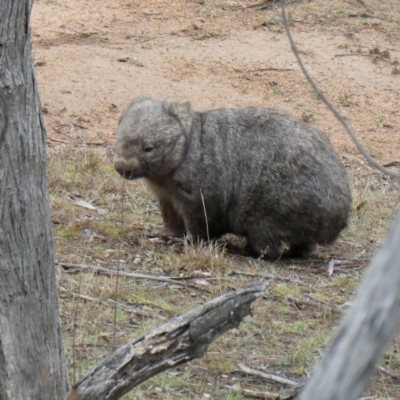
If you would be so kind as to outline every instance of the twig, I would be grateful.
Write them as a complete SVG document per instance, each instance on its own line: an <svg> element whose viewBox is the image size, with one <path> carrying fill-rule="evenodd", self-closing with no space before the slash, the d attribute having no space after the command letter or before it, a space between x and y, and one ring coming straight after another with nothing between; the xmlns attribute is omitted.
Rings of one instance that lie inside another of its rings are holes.
<svg viewBox="0 0 400 400"><path fill-rule="evenodd" d="M286 299L293 302L295 304L300 306L301 305L310 306L316 308L320 308L328 310L341 315L341 311L336 308L337 307L327 305L322 303L319 303L314 301L310 301L302 299L300 299L290 296L286 296Z"/></svg>
<svg viewBox="0 0 400 400"><path fill-rule="evenodd" d="M294 71L294 69L290 68L275 68L272 67L268 68L262 68L251 70L244 70L236 68L232 68L235 72L244 73L264 72L265 71L276 71L281 72Z"/></svg>
<svg viewBox="0 0 400 400"><path fill-rule="evenodd" d="M329 102L323 93L315 83L309 74L304 65L301 59L298 51L291 34L290 29L288 25L286 16L284 0L280 0L282 11L282 17L286 32L288 36L291 46L291 48L300 66L303 73L308 81L320 98L343 126L357 148L363 155L369 164L377 169L385 175L389 175L396 178L400 178L400 174L390 170L386 168L381 165L371 157L357 137L353 132L347 123L336 108Z"/></svg>
<svg viewBox="0 0 400 400"><path fill-rule="evenodd" d="M115 301L111 299L104 301L99 298L92 297L90 296L68 291L64 288L59 286L59 290L66 294L68 294L72 296L73 297L92 302L94 302L107 306L111 307L115 307ZM117 302L118 306L131 313L134 314L146 317L153 317L153 315L149 313L139 310L133 307L128 306L120 302ZM163 317L159 318L164 320L167 318Z"/></svg>
<svg viewBox="0 0 400 400"><path fill-rule="evenodd" d="M333 308L336 307L322 300L320 300L308 294L305 294L306 297L313 301L317 303L319 303L328 307L331 307Z"/></svg>
<svg viewBox="0 0 400 400"><path fill-rule="evenodd" d="M114 328L113 332L113 336L112 351L116 350L115 349L116 339L116 328L117 318L118 296L118 287L120 268L120 261L121 257L122 243L121 232L123 231L124 215L124 204L125 184L125 180L122 180L122 184L121 205L121 222L119 239L118 256L116 278L115 288L114 313L114 317L113 324Z"/></svg>
<svg viewBox="0 0 400 400"><path fill-rule="evenodd" d="M377 365L377 367L376 368L381 372L393 378L400 380L400 375L388 369L383 367L384 366Z"/></svg>
<svg viewBox="0 0 400 400"><path fill-rule="evenodd" d="M66 144L67 142L63 140L50 137L48 137L49 140L60 143Z"/></svg>
<svg viewBox="0 0 400 400"><path fill-rule="evenodd" d="M269 280L276 280L286 282L293 282L296 278L298 281L298 277L285 277L268 275L255 273L250 273L242 271L233 271L229 273L230 276L234 276L236 275L241 276L256 277Z"/></svg>
<svg viewBox="0 0 400 400"><path fill-rule="evenodd" d="M396 160L391 162L390 162L384 165L384 167L399 166L400 166L400 160Z"/></svg>
<svg viewBox="0 0 400 400"><path fill-rule="evenodd" d="M334 55L334 57L338 57L355 56L362 56L367 57L371 55L369 54L353 53L346 53L344 54L338 54Z"/></svg>
<svg viewBox="0 0 400 400"><path fill-rule="evenodd" d="M178 285L185 287L190 287L202 290L208 292L208 290L200 286L188 283L182 282L173 278L159 277L150 275L127 272L123 271L119 271L119 275L122 276L135 279L144 279L157 281L166 282ZM57 264L61 266L65 269L77 269L81 271L87 271L95 273L102 274L108 276L113 276L117 274L116 270L93 266L90 266L82 264L78 264L63 262L57 262Z"/></svg>
<svg viewBox="0 0 400 400"><path fill-rule="evenodd" d="M260 3L252 4L248 5L247 8L252 8L263 7L267 5L267 3L269 3L272 1L270 0L265 0Z"/></svg>
<svg viewBox="0 0 400 400"><path fill-rule="evenodd" d="M77 322L78 311L79 305L79 301L77 300L75 304L73 318L73 328L72 347L72 351L73 371L73 379L75 383L76 381L76 357L75 353L76 347L76 342ZM82 282L81 276L79 280L79 285L78 290L80 294ZM78 299L80 298L79 296Z"/></svg>
<svg viewBox="0 0 400 400"><path fill-rule="evenodd" d="M236 386L236 385L232 386L226 385L225 387L237 393L242 394L249 397L263 399L278 399L279 395L275 393L269 392L260 392L248 389L242 388L240 386Z"/></svg>
<svg viewBox="0 0 400 400"><path fill-rule="evenodd" d="M99 142L87 142L83 141L83 144L86 146L103 146L107 144L107 141Z"/></svg>
<svg viewBox="0 0 400 400"><path fill-rule="evenodd" d="M300 383L284 378L268 373L247 367L247 366L241 363L240 363L238 364L237 364L240 369L241 370L247 374L259 377L267 380L294 387L297 387Z"/></svg>

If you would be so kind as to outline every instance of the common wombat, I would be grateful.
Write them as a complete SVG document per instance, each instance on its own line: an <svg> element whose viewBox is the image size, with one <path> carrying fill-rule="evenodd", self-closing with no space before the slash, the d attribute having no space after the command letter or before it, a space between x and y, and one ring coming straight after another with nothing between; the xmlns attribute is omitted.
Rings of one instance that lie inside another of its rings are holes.
<svg viewBox="0 0 400 400"><path fill-rule="evenodd" d="M172 236L180 236L188 232L198 239L213 239L229 233L246 237L250 250L273 258L281 256L283 249L286 255L295 257L309 254L317 244L332 243L346 225L351 205L351 194L344 167L328 139L323 133L280 110L250 107L239 109L218 109L202 113L193 111L189 101L182 102L172 99L161 101L142 96L135 99L120 118L114 162L115 169L126 179L146 178L152 190L158 198L165 226L165 233Z"/></svg>

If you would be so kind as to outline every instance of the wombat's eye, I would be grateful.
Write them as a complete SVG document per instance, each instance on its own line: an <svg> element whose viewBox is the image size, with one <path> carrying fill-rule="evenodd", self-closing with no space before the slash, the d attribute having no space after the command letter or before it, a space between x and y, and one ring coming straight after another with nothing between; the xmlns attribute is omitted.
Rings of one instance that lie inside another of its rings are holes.
<svg viewBox="0 0 400 400"><path fill-rule="evenodd" d="M153 147L145 147L144 151L147 153L150 153L153 149Z"/></svg>

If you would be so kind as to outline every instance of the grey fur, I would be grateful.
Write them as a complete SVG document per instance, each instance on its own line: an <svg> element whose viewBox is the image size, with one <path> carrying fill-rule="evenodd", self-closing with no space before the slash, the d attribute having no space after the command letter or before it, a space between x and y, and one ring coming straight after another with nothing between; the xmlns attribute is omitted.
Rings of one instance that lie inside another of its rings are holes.
<svg viewBox="0 0 400 400"><path fill-rule="evenodd" d="M190 103L170 99L159 101L146 97L135 98L121 117L118 129L114 167L126 179L145 178L159 201L167 235L179 236L189 232L196 238L207 240L217 238L226 233L231 233L246 237L250 248L258 254L263 253L272 258L279 257L284 247L288 256L301 256L309 254L317 244L332 243L346 225L351 206L351 194L345 170L338 156L325 135L314 128L280 110L259 108L221 109L201 113L191 110Z"/></svg>

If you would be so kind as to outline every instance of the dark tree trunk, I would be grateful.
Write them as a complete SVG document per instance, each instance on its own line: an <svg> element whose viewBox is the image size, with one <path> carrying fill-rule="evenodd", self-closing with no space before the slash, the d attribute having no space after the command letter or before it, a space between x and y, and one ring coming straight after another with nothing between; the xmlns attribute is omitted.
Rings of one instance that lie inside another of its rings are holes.
<svg viewBox="0 0 400 400"><path fill-rule="evenodd" d="M40 103L34 76L31 48L29 22L31 3L27 0L0 0L0 101L0 193L0 400L56 400L64 398L67 387L67 376L62 347L58 309L58 297L55 282L54 254L48 193L46 151L46 134L41 115Z"/></svg>

